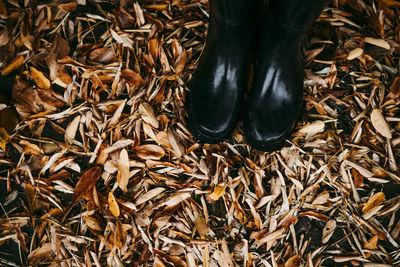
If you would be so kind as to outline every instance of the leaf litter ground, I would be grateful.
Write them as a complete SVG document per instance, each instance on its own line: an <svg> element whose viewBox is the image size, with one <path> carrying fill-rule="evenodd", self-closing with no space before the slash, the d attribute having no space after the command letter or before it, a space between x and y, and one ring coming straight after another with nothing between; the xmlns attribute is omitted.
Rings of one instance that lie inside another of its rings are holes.
<svg viewBox="0 0 400 267"><path fill-rule="evenodd" d="M187 87L203 50L207 29L208 1L111 1L41 2L0 0L0 66L1 70L0 121L0 171L0 263L5 266L240 266L395 266L400 264L399 174L400 136L400 79L399 74L400 30L398 15L400 5L398 1L335 0L323 13L310 31L304 52L307 63L304 87L305 111L295 131L284 148L272 153L261 153L246 145L240 125L228 141L215 145L199 145L186 128L184 105Z"/></svg>

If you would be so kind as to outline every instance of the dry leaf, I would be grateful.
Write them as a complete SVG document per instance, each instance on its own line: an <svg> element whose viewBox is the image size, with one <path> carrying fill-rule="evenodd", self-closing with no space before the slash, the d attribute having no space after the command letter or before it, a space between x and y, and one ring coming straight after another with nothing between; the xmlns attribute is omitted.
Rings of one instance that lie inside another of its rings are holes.
<svg viewBox="0 0 400 267"><path fill-rule="evenodd" d="M392 138L392 134L390 129L380 110L378 109L374 109L371 113L371 120L372 124L376 131L377 131L382 135L387 138L390 139Z"/></svg>
<svg viewBox="0 0 400 267"><path fill-rule="evenodd" d="M360 48L356 48L354 49L348 53L347 57L346 59L348 60L352 60L362 55L364 51L362 51L364 50Z"/></svg>
<svg viewBox="0 0 400 267"><path fill-rule="evenodd" d="M136 200L135 205L139 205L148 201L159 195L164 191L165 191L165 188L158 187L158 188L153 189L149 191L142 195Z"/></svg>
<svg viewBox="0 0 400 267"><path fill-rule="evenodd" d="M108 201L109 209L111 213L114 217L119 217L120 213L119 205L118 204L112 192L109 192L108 197Z"/></svg>
<svg viewBox="0 0 400 267"><path fill-rule="evenodd" d="M154 38L150 40L149 39L148 46L148 50L154 61L156 61L158 59L160 50L159 49L159 40L155 38Z"/></svg>
<svg viewBox="0 0 400 267"><path fill-rule="evenodd" d="M366 249L373 250L377 249L378 239L378 235L375 235L366 242L365 243L363 247Z"/></svg>
<svg viewBox="0 0 400 267"><path fill-rule="evenodd" d="M286 261L284 266L287 267L299 267L301 263L301 257L297 255L291 257Z"/></svg>
<svg viewBox="0 0 400 267"><path fill-rule="evenodd" d="M117 177L118 185L125 193L127 190L127 186L129 181L130 175L130 169L128 152L124 149L122 149L119 156L118 165L118 170Z"/></svg>
<svg viewBox="0 0 400 267"><path fill-rule="evenodd" d="M140 113L143 120L151 125L152 127L157 128L158 128L159 124L159 122L155 116L153 108L147 103L141 103L139 106L139 113Z"/></svg>
<svg viewBox="0 0 400 267"><path fill-rule="evenodd" d="M309 135L314 135L318 133L323 132L325 128L325 124L323 121L317 120L302 127L299 131L301 133L303 133Z"/></svg>
<svg viewBox="0 0 400 267"><path fill-rule="evenodd" d="M137 156L144 159L154 159L156 160L161 158L165 155L165 151L159 146L150 144L146 145L142 145L135 148Z"/></svg>
<svg viewBox="0 0 400 267"><path fill-rule="evenodd" d="M76 185L74 190L73 197L74 200L78 199L81 195L88 191L92 189L95 184L100 177L102 173L102 168L98 166L94 166L89 169L83 173L80 179Z"/></svg>
<svg viewBox="0 0 400 267"><path fill-rule="evenodd" d="M7 66L2 69L1 74L3 76L5 76L9 74L20 67L23 63L24 61L24 57L22 56L18 56L10 62Z"/></svg>
<svg viewBox="0 0 400 267"><path fill-rule="evenodd" d="M221 186L222 185L216 185L214 188L213 192L210 194L210 198L216 201L217 200L225 194L225 190L226 186L225 185Z"/></svg>
<svg viewBox="0 0 400 267"><path fill-rule="evenodd" d="M30 68L30 72L36 84L39 88L48 89L50 89L51 85L50 81L46 78L44 74L35 68L31 66Z"/></svg>
<svg viewBox="0 0 400 267"><path fill-rule="evenodd" d="M79 123L81 118L82 117L78 115L70 122L66 129L65 134L65 138L71 140L75 139L75 136L78 129Z"/></svg>
<svg viewBox="0 0 400 267"><path fill-rule="evenodd" d="M24 153L30 155L39 155L44 154L43 150L41 149L36 145L29 142L25 140L21 140L20 143L20 145L24 147ZM1 128L0 130L1 132Z"/></svg>
<svg viewBox="0 0 400 267"><path fill-rule="evenodd" d="M6 130L2 127L0 127L0 147L4 152L6 147L6 146L8 142L10 136L9 135Z"/></svg>
<svg viewBox="0 0 400 267"><path fill-rule="evenodd" d="M128 84L133 87L136 87L141 86L145 84L145 82L139 74L134 71L130 69L123 69L120 74L121 78L125 79Z"/></svg>
<svg viewBox="0 0 400 267"><path fill-rule="evenodd" d="M396 98L400 97L400 77L395 77L393 82L391 86L390 87L390 91L391 91L389 95L392 98Z"/></svg>
<svg viewBox="0 0 400 267"><path fill-rule="evenodd" d="M336 221L333 219L327 222L323 230L322 235L322 244L326 244L329 240L333 234L336 228Z"/></svg>
<svg viewBox="0 0 400 267"><path fill-rule="evenodd" d="M383 192L379 192L372 196L364 206L362 210L364 213L380 205L385 199L385 195Z"/></svg>
<svg viewBox="0 0 400 267"><path fill-rule="evenodd" d="M98 48L94 50L89 54L89 59L96 62L104 64L108 64L115 61L116 59L114 55L114 51L110 48Z"/></svg>
<svg viewBox="0 0 400 267"><path fill-rule="evenodd" d="M364 42L380 47L386 49L390 49L390 44L385 41L386 40L375 38L369 37L365 37L364 40Z"/></svg>

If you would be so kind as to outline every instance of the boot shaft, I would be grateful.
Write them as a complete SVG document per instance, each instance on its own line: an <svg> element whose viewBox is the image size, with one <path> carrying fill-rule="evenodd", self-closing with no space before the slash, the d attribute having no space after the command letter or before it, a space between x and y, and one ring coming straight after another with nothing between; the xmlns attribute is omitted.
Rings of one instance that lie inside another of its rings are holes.
<svg viewBox="0 0 400 267"><path fill-rule="evenodd" d="M273 22L277 27L289 32L302 34L308 30L312 24L319 16L324 9L332 0L269 0L269 11L267 15L272 17Z"/></svg>

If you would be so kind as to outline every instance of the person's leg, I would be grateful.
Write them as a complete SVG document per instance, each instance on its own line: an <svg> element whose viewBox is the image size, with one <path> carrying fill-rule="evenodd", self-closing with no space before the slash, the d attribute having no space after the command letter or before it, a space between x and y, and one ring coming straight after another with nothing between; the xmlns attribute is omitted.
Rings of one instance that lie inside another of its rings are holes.
<svg viewBox="0 0 400 267"><path fill-rule="evenodd" d="M270 1L266 20L261 35L253 84L249 99L245 116L245 133L248 143L260 150L271 151L281 147L296 125L302 106L302 99L304 72L304 61L302 57L301 48L304 36L314 21L318 17L330 0L284 0L280 1Z"/></svg>
<svg viewBox="0 0 400 267"><path fill-rule="evenodd" d="M205 49L193 78L188 86L190 90L187 96L186 105L188 116L188 125L193 134L202 142L215 143L224 139L232 132L236 125L242 105L244 88L246 84L246 73L249 55L251 51L255 29L255 0L210 0L210 13L208 34Z"/></svg>

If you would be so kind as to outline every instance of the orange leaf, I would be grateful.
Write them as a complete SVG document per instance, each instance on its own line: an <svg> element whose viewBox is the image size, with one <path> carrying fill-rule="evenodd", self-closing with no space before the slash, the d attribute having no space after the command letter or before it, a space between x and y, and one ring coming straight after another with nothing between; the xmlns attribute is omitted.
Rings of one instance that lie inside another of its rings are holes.
<svg viewBox="0 0 400 267"><path fill-rule="evenodd" d="M366 212L380 205L385 199L385 194L382 192L380 192L372 196L364 206L362 210L362 212Z"/></svg>
<svg viewBox="0 0 400 267"><path fill-rule="evenodd" d="M124 69L123 71L122 69L120 76L126 80L126 81L130 86L137 87L145 84L145 82L139 74L132 70L128 69Z"/></svg>
<svg viewBox="0 0 400 267"><path fill-rule="evenodd" d="M165 152L161 147L156 145L149 144L147 145L143 145L136 147L137 156L144 159L159 159L163 157L165 153Z"/></svg>
<svg viewBox="0 0 400 267"><path fill-rule="evenodd" d="M365 241L364 247L365 249L374 250L377 248L378 240L378 235L375 235L371 238L366 242Z"/></svg>
<svg viewBox="0 0 400 267"><path fill-rule="evenodd" d="M109 208L110 211L114 217L119 217L120 213L119 205L118 204L112 192L109 192L108 196L108 200Z"/></svg>
<svg viewBox="0 0 400 267"><path fill-rule="evenodd" d="M210 198L214 200L217 200L225 194L225 187L227 186L223 185L225 186L216 185L218 186L215 186L213 191L210 195Z"/></svg>
<svg viewBox="0 0 400 267"><path fill-rule="evenodd" d="M73 195L73 199L75 200L81 196L83 194L89 190L93 188L97 181L100 177L102 173L102 168L98 166L94 166L89 169L83 173L80 179L76 185L74 191Z"/></svg>
<svg viewBox="0 0 400 267"><path fill-rule="evenodd" d="M296 267L300 266L301 262L301 258L297 255L291 257L286 261L284 266L287 267Z"/></svg>
<svg viewBox="0 0 400 267"><path fill-rule="evenodd" d="M391 93L388 95L392 98L396 98L400 97L400 77L395 77L395 78L391 86L390 85L390 89Z"/></svg>
<svg viewBox="0 0 400 267"><path fill-rule="evenodd" d="M30 68L30 72L35 82L39 88L48 89L50 89L51 85L50 81L46 78L44 74L35 68L31 66Z"/></svg>
<svg viewBox="0 0 400 267"><path fill-rule="evenodd" d="M8 65L1 71L1 75L4 76L9 74L13 71L20 67L23 64L24 58L23 56L19 56L11 61L9 65Z"/></svg>

